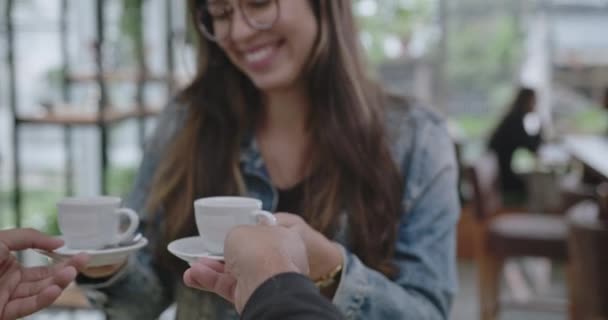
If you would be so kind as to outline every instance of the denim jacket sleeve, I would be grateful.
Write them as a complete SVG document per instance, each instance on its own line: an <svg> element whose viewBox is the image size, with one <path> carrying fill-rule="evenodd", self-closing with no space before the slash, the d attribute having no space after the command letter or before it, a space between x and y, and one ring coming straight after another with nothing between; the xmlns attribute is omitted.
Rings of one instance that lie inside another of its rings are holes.
<svg viewBox="0 0 608 320"><path fill-rule="evenodd" d="M145 207L153 177L165 147L177 130L177 122L180 121L174 105L170 105L158 118L156 131L146 146L142 163L139 169L132 191L125 202L125 206L133 209L140 214L140 230L149 238L149 245L130 258L126 267L109 279L100 283L88 281L78 284L86 289L93 289L102 294L93 294L88 296L102 296L104 301L91 301L96 305L102 308L110 319L156 319L172 302L173 289L170 284L170 280L161 277L153 266L151 249L156 245L155 241L157 237L151 230L156 230L158 222L152 221L145 212Z"/></svg>
<svg viewBox="0 0 608 320"><path fill-rule="evenodd" d="M460 206L457 191L457 170L453 145L442 122L437 119L431 120L427 119L416 119L415 123L410 123L415 129L407 130L409 145L401 160L402 170L405 181L405 189L403 197L403 213L400 223L394 261L399 270L398 278L390 280L380 273L367 267L355 255L344 249L344 267L342 276L333 301L349 319L398 319L403 320L448 319L452 300L457 284L455 249L456 226L460 210Z"/></svg>

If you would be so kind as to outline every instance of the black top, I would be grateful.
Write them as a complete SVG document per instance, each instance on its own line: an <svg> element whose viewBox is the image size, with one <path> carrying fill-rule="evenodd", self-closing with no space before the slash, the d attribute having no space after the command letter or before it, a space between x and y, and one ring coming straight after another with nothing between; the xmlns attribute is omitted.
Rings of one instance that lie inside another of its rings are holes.
<svg viewBox="0 0 608 320"><path fill-rule="evenodd" d="M345 319L340 313L338 309L327 299L321 295L318 289L311 280L304 276L296 273L284 273L273 277L265 282L258 288L254 292L246 304L241 319L246 320L272 320L276 319L295 320L307 320L311 319L326 320L332 320Z"/></svg>
<svg viewBox="0 0 608 320"><path fill-rule="evenodd" d="M535 153L541 143L541 132L531 135L526 132L524 125L524 119L525 115L513 114L508 114L499 125L490 138L489 149L493 150L496 154L499 162L500 174L501 182L503 191L524 191L525 185L524 181L516 175L511 166L511 162L515 151L519 148L525 148Z"/></svg>
<svg viewBox="0 0 608 320"><path fill-rule="evenodd" d="M296 214L301 214L301 205L303 197L304 191L304 183L300 183L288 189L278 189L278 202L276 210L278 212L284 212Z"/></svg>

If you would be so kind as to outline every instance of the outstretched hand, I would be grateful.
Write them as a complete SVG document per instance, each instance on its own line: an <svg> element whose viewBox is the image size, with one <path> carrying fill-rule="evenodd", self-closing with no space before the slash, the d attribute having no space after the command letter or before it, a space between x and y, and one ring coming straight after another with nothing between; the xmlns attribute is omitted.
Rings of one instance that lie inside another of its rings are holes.
<svg viewBox="0 0 608 320"><path fill-rule="evenodd" d="M78 255L69 260L53 266L36 267L30 268L24 266L12 255L11 251L18 251L32 248L51 251L63 245L63 241L43 234L33 229L16 229L0 231L0 320L11 320L26 316L45 308L54 302L65 288L75 279L78 269L84 268L89 258L85 255Z"/></svg>
<svg viewBox="0 0 608 320"><path fill-rule="evenodd" d="M225 264L220 262L207 259L203 259L191 265L184 275L184 283L191 287L216 293L235 305L237 311L241 313L246 303L255 290L264 282L277 274L289 272L308 274L309 268L305 245L297 232L282 227L272 226L239 226L230 231L225 242Z"/></svg>

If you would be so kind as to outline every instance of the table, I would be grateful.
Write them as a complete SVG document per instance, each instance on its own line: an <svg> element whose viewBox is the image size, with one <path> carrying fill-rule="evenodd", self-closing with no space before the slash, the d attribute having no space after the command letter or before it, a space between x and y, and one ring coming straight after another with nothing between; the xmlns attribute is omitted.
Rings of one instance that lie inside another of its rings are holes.
<svg viewBox="0 0 608 320"><path fill-rule="evenodd" d="M578 160L604 178L608 180L608 138L601 136L579 135L572 135L564 137L564 145L566 149L572 156L574 158Z"/></svg>

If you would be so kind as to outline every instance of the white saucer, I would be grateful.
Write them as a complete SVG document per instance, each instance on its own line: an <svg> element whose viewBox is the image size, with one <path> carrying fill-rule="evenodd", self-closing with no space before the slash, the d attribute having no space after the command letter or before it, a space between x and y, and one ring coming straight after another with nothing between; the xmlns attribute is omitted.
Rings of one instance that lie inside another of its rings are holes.
<svg viewBox="0 0 608 320"><path fill-rule="evenodd" d="M206 258L219 261L224 261L223 255L216 255L211 253L207 251L205 244L200 236L196 236L192 237L189 237L176 240L170 243L167 248L169 252L190 264L195 262L201 258Z"/></svg>
<svg viewBox="0 0 608 320"><path fill-rule="evenodd" d="M148 240L143 236L139 241L131 245L116 248L93 250L87 250L73 249L63 246L51 252L40 250L34 250L37 252L58 261L66 260L79 253L85 253L90 256L90 260L86 267L95 267L111 265L123 262L131 253L140 249L148 244Z"/></svg>

